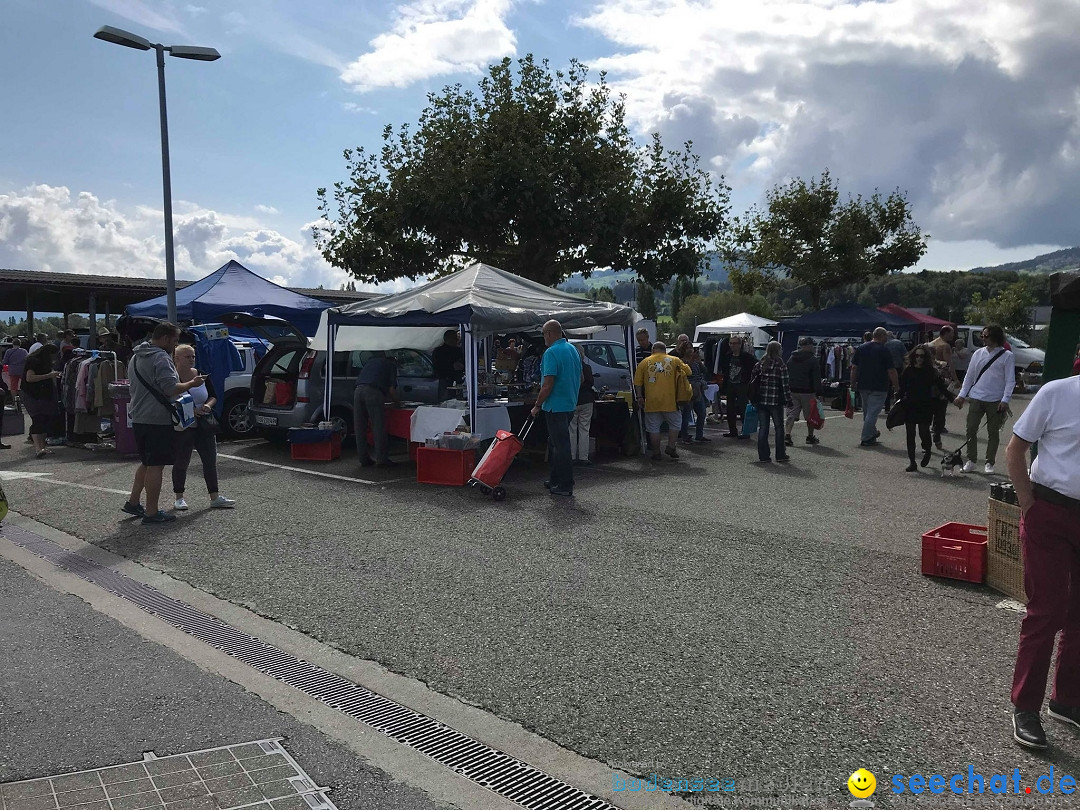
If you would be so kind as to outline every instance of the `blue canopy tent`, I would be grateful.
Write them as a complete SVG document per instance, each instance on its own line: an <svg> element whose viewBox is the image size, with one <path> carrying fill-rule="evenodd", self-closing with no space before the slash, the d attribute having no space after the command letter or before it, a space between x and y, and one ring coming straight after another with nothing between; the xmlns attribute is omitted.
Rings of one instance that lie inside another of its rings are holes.
<svg viewBox="0 0 1080 810"><path fill-rule="evenodd" d="M176 291L176 307L178 321L193 323L216 323L224 313L242 311L257 315L272 315L289 321L307 335L314 335L318 328L321 312L332 305L326 302L296 293L271 282L252 272L233 259L210 275ZM165 295L126 307L126 314L133 317L149 317L163 319L167 317L167 301Z"/></svg>
<svg viewBox="0 0 1080 810"><path fill-rule="evenodd" d="M919 322L876 309L862 307L855 304L842 304L790 320L781 321L779 325L780 337L785 356L796 350L798 338L803 335L817 337L857 337L878 327L883 327L898 334L920 330Z"/></svg>

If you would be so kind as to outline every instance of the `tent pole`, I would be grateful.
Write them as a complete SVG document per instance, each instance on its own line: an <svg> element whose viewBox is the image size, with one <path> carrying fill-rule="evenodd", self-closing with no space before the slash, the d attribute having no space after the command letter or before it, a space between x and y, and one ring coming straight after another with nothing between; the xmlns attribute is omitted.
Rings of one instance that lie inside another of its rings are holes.
<svg viewBox="0 0 1080 810"><path fill-rule="evenodd" d="M637 423L639 427L640 450L645 454L647 447L647 438L645 433L644 414L637 405L635 384L634 380L636 369L635 359L636 355L635 348L635 324L625 326L624 338L628 356L630 399L631 416Z"/></svg>
<svg viewBox="0 0 1080 810"><path fill-rule="evenodd" d="M478 390L477 359L477 347L470 324L461 324L465 337L466 372L465 377L467 389L467 398L469 406L470 422L470 432L475 432L477 424L476 417Z"/></svg>
<svg viewBox="0 0 1080 810"><path fill-rule="evenodd" d="M327 326L327 335L326 358L324 374L323 417L323 421L330 421L330 404L332 400L334 348L337 328L337 324L331 323L328 317Z"/></svg>

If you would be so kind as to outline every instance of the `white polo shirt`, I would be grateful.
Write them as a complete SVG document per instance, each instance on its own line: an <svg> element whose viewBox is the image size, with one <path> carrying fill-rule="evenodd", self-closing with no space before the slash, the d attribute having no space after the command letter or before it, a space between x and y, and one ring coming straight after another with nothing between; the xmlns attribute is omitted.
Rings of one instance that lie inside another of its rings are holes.
<svg viewBox="0 0 1080 810"><path fill-rule="evenodd" d="M1039 390L1013 428L1013 434L1030 443L1038 442L1038 455L1032 465L1030 476L1032 481L1075 499L1080 499L1080 375L1048 382Z"/></svg>

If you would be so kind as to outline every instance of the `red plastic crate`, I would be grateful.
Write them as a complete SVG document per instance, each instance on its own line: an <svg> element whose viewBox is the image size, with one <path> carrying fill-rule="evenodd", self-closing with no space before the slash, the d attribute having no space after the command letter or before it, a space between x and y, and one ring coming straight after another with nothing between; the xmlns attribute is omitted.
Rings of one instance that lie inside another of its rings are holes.
<svg viewBox="0 0 1080 810"><path fill-rule="evenodd" d="M291 459L296 460L305 460L328 461L340 458L342 450L342 436L341 432L335 432L330 441L311 443L291 444Z"/></svg>
<svg viewBox="0 0 1080 810"><path fill-rule="evenodd" d="M417 481L421 483L451 486L465 486L475 466L475 450L453 450L418 446L416 450Z"/></svg>
<svg viewBox="0 0 1080 810"><path fill-rule="evenodd" d="M979 583L984 583L987 562L988 535L986 527L970 524L951 522L922 535L922 549L921 572L925 575Z"/></svg>

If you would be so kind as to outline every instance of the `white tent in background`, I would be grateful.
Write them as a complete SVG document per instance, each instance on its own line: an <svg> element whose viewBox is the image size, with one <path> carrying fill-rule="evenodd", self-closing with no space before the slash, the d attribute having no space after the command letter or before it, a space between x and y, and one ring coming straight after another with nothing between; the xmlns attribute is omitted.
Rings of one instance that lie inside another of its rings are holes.
<svg viewBox="0 0 1080 810"><path fill-rule="evenodd" d="M694 342L700 342L710 335L725 335L734 333L747 334L751 335L754 346L765 346L773 337L769 332L765 331L765 327L776 327L779 322L744 312L718 320L698 325L695 332Z"/></svg>

